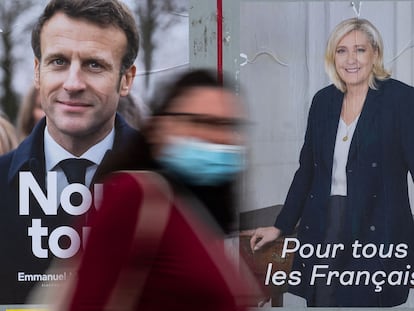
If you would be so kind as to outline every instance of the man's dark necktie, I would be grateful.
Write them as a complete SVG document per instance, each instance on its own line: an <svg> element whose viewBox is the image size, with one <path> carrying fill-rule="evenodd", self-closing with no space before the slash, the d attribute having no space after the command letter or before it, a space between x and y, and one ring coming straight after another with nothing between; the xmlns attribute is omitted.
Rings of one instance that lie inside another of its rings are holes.
<svg viewBox="0 0 414 311"><path fill-rule="evenodd" d="M86 159L81 159L73 158L71 159L62 160L59 164L66 176L67 180L69 184L76 183L85 184L85 179L86 169L90 166L94 164L94 163ZM78 193L73 193L70 200L73 205L76 206L80 205L82 201L82 196Z"/></svg>

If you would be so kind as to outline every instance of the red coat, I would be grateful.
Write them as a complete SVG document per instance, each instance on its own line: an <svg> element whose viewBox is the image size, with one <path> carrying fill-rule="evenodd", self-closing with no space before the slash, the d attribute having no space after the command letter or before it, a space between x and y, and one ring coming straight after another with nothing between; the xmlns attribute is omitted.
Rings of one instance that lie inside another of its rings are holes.
<svg viewBox="0 0 414 311"><path fill-rule="evenodd" d="M226 257L222 243L217 243L218 237L213 235L203 221L177 207L177 202L171 203L170 214L163 234L160 240L156 255L151 255L151 243L145 240L134 241L134 233L139 211L143 204L143 188L139 186L133 177L125 173L117 173L106 183L104 197L90 234L79 271L79 276L69 310L103 310L121 273L125 273L126 269L140 269L148 272L143 283L142 290L129 287L128 295L135 295L140 292L140 298L135 310L210 310L219 311L246 310L245 306L240 306L240 298L246 298L247 284L242 281L235 268ZM149 224L157 227L157 221L154 217L154 224Z"/></svg>

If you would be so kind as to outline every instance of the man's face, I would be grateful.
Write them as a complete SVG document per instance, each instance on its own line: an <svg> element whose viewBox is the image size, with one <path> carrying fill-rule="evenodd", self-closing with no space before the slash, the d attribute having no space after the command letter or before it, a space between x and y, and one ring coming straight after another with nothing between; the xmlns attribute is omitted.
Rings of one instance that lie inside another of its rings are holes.
<svg viewBox="0 0 414 311"><path fill-rule="evenodd" d="M113 127L119 96L127 95L135 73L134 65L120 77L121 61L125 51L127 43L126 35L121 30L112 26L104 28L90 23L85 20L71 18L61 13L58 13L44 24L41 34L41 60L35 59L35 83L40 92L42 107L46 114L48 129L53 138L63 146L67 140L78 140L92 145L104 138Z"/></svg>

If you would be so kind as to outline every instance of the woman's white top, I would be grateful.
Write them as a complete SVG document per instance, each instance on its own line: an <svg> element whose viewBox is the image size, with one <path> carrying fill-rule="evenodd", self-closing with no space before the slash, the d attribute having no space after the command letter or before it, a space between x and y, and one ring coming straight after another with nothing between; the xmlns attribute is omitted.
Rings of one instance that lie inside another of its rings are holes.
<svg viewBox="0 0 414 311"><path fill-rule="evenodd" d="M340 117L338 125L337 133L334 152L333 163L332 175L331 188L331 195L336 195L347 196L347 187L346 168L349 151L350 146L352 139L359 117L358 115L353 122L348 125L344 122L342 118Z"/></svg>

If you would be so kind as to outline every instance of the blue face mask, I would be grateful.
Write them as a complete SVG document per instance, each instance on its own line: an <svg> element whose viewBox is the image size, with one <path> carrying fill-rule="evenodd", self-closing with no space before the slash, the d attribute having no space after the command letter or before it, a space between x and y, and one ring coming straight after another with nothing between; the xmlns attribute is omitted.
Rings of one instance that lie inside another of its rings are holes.
<svg viewBox="0 0 414 311"><path fill-rule="evenodd" d="M184 179L184 181L192 185L199 185L210 186L217 185L235 178L235 175L243 170L245 166L245 147L232 145L215 144L193 138L173 137L167 145L162 150L157 160L163 167L175 175Z"/></svg>

